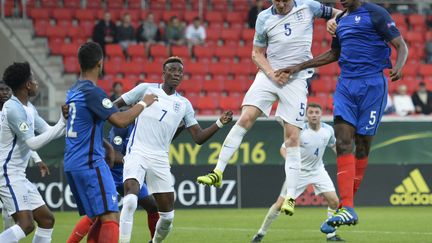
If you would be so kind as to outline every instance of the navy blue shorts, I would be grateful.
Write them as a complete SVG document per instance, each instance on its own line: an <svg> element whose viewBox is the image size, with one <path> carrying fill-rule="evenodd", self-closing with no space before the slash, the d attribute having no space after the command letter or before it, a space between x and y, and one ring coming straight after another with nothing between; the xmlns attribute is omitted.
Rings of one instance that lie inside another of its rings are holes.
<svg viewBox="0 0 432 243"><path fill-rule="evenodd" d="M387 97L388 89L387 80L383 74L371 77L352 79L339 78L334 95L334 117L340 117L345 121L354 126L357 134L371 136L375 135L379 126L387 101Z"/></svg>
<svg viewBox="0 0 432 243"><path fill-rule="evenodd" d="M117 193L114 181L109 168L104 162L101 166L90 169L74 171L65 171L67 180L76 202L80 215L86 215L91 218L101 215L107 212L119 212Z"/></svg>

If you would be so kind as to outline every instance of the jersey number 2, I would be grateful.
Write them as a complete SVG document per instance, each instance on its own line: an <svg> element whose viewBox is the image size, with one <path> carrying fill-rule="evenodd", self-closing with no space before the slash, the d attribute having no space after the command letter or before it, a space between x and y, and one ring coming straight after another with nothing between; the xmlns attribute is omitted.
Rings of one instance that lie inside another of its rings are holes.
<svg viewBox="0 0 432 243"><path fill-rule="evenodd" d="M76 138L78 133L73 130L74 119L76 118L76 107L74 102L73 102L69 104L69 112L71 116L70 119L69 129L67 130L66 137L72 138Z"/></svg>

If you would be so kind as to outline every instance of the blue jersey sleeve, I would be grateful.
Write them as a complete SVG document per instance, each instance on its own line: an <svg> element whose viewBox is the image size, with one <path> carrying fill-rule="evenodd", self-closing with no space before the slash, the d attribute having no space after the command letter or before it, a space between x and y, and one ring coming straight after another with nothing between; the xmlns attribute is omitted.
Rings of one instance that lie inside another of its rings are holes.
<svg viewBox="0 0 432 243"><path fill-rule="evenodd" d="M401 35L394 21L386 10L380 6L373 4L368 4L364 6L368 9L371 19L372 23L374 26L378 34L386 41L390 41L397 37Z"/></svg>
<svg viewBox="0 0 432 243"><path fill-rule="evenodd" d="M332 15L332 8L328 6L326 6L317 1L311 0L304 0L305 4L310 8L315 18L318 18L331 19Z"/></svg>
<svg viewBox="0 0 432 243"><path fill-rule="evenodd" d="M107 120L112 114L118 111L106 94L103 90L97 87L92 88L88 90L88 91L85 96L85 101L88 108L99 118L103 120Z"/></svg>

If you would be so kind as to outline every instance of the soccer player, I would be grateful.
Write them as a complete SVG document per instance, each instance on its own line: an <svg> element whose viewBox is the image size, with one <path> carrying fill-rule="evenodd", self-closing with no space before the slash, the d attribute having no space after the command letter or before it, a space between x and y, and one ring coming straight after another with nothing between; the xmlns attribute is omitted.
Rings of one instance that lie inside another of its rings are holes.
<svg viewBox="0 0 432 243"><path fill-rule="evenodd" d="M118 243L118 205L115 185L105 158L105 151L103 145L103 127L105 119L117 127L126 127L133 122L138 115L148 106L157 100L157 96L150 94L146 95L127 111L119 112L113 105L103 90L95 85L102 70L103 64L103 52L99 44L91 41L82 45L78 51L78 59L81 71L80 79L67 91L66 103L69 107L69 115L66 130L66 143L64 163L66 178L76 201L80 215L86 215L94 221L98 219L100 223L90 229L89 235L94 235L99 238L93 242Z"/></svg>
<svg viewBox="0 0 432 243"><path fill-rule="evenodd" d="M5 81L0 80L0 120L2 116L3 104L11 97L12 93L11 89L3 82ZM47 174L49 174L49 170L45 163L44 164L36 151L32 151L30 156L32 159L38 166L40 170L42 177L43 177ZM6 209L3 209L2 212L3 226L3 230L5 230L13 226L15 223L12 217L8 214ZM4 207L0 200L0 207Z"/></svg>
<svg viewBox="0 0 432 243"><path fill-rule="evenodd" d="M307 97L307 85L306 80L313 75L313 70L306 70L291 76L285 75L275 76L275 70L284 67L287 62L294 65L312 58L311 49L312 40L313 20L317 18L329 19L336 16L337 10L323 5L316 1L310 0L273 0L273 6L259 13L256 24L252 58L254 62L260 69L252 85L246 94L242 106L242 112L239 119L227 136L223 144L215 169L208 174L197 178L198 183L220 187L223 173L228 162L240 145L244 136L252 127L257 118L262 115L269 116L273 103L277 100L279 101L275 116L284 126L284 140L286 145L285 168L287 189L284 194L286 199L280 210L286 214L293 215L295 204L294 198L301 164L299 135L304 122ZM283 85L285 81L289 81L289 85Z"/></svg>
<svg viewBox="0 0 432 243"><path fill-rule="evenodd" d="M125 128L120 128L112 127L109 133L109 142L113 147L115 152L114 157L114 164L111 171L116 187L117 192L122 196L124 196L123 179L123 158L126 152L126 146L129 140L130 135L134 125L132 124ZM148 219L148 227L152 238L153 236L159 216L157 206L154 197L148 193L147 186L144 184L141 188L138 197L138 204L147 211ZM76 225L72 233L66 243L78 243L86 235L93 223L91 219L86 216L84 216Z"/></svg>
<svg viewBox="0 0 432 243"><path fill-rule="evenodd" d="M175 91L183 77L183 61L178 57L170 57L163 63L163 83L159 84L142 83L123 95L114 102L120 106L133 104L140 100L143 95L150 92L158 95L160 101L140 114L136 120L132 136L128 143L124 160L124 170L123 175L125 196L123 200L123 206L120 217L120 242L130 242L133 223L133 216L137 206L137 195L145 180L149 191L155 198L158 206L160 218L157 223L156 230L152 243L162 242L167 236L171 230L174 217L174 187L168 157L170 143L182 122L192 136L193 140L198 144L202 144L206 141L222 127L232 120L232 111L227 111L212 125L205 129L201 128L194 116L194 109L189 101Z"/></svg>
<svg viewBox="0 0 432 243"><path fill-rule="evenodd" d="M42 198L37 189L26 177L25 171L32 152L31 150L36 150L42 147L52 140L64 135L65 122L63 117L60 118L57 124L51 127L39 116L35 108L28 99L35 96L38 90L38 83L34 78L29 63L24 62L22 63L15 63L7 67L3 75L3 80L12 90L13 94L10 99L5 102L3 106L0 127L0 160L2 164L0 171L0 198L3 203L4 208L13 218L16 224L4 231L0 235L0 243L17 242L24 238L34 230L33 218L38 225L33 238L33 242L47 243L50 242L54 224L54 216L48 208ZM35 136L36 131L39 135Z"/></svg>
<svg viewBox="0 0 432 243"><path fill-rule="evenodd" d="M383 8L375 4L356 0L345 0L340 3L346 9L336 19L337 24L336 35L333 39L331 49L325 53L311 60L277 71L277 76L283 74L293 75L303 69L321 66L339 60L341 72L334 96L334 126L337 143L336 147L337 151L338 185L341 201L341 210L326 222L333 226L357 224L358 217L354 209L354 196L359 187L364 175L367 164L370 148L373 137L376 133L383 114L387 99L387 81L382 70L391 67L390 76L391 81L395 81L401 78L402 70L407 58L408 52L407 46L389 13ZM393 68L389 57L391 52L388 41L397 49L397 59Z"/></svg>
<svg viewBox="0 0 432 243"><path fill-rule="evenodd" d="M298 182L295 194L295 199L302 194L309 184L312 184L316 195L322 195L326 200L328 204L328 217L330 217L336 212L339 202L333 183L324 167L322 158L326 147L330 147L334 152L336 141L333 128L327 124L321 122L322 109L320 105L313 103L309 103L306 110L307 123L304 123L300 136L301 150L301 157L302 163ZM284 183L279 197L269 210L257 234L253 237L252 242L260 242L266 234L271 224L277 217L280 213L280 209L285 199L286 182ZM327 241L344 241L335 233L336 229L332 227L331 232L327 234ZM280 150L282 156L285 157L286 153L285 143Z"/></svg>

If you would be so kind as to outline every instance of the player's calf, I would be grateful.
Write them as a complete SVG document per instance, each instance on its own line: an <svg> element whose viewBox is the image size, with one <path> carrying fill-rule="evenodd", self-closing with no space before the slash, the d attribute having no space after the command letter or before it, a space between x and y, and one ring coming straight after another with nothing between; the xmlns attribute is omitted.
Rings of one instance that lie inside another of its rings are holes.
<svg viewBox="0 0 432 243"><path fill-rule="evenodd" d="M120 242L130 242L131 238L132 231L133 225L133 216L136 209L137 208L138 198L135 194L129 194L124 197L123 202L123 207L121 211L120 218Z"/></svg>
<svg viewBox="0 0 432 243"><path fill-rule="evenodd" d="M154 236L152 240L153 243L159 243L161 242L167 237L173 226L172 221L173 223L174 215L174 211L169 211L171 212L159 212L160 216L160 218L158 222L157 221L156 231Z"/></svg>

